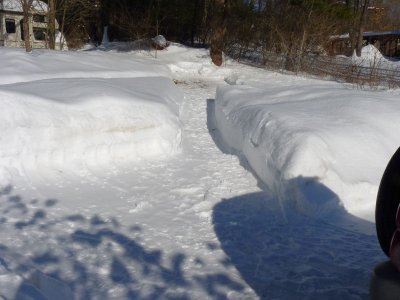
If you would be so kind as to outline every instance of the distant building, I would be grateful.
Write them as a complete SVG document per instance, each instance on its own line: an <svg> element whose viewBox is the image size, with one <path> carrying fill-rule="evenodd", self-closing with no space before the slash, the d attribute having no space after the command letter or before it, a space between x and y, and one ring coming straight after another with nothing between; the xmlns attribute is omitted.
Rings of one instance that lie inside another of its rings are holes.
<svg viewBox="0 0 400 300"><path fill-rule="evenodd" d="M400 30L393 30L395 31L375 32L364 32L363 35L364 44L371 44L378 48L383 55L390 57L400 57ZM329 54L334 55L338 55L340 54L349 56L352 55L354 49L351 48L349 36L348 33L344 35L331 37L331 38L328 50Z"/></svg>
<svg viewBox="0 0 400 300"><path fill-rule="evenodd" d="M24 40L24 35L22 23L23 13L20 0L0 0L0 46L11 47L25 47ZM34 0L32 10L30 13L30 31L31 43L33 48L46 48L48 44L48 8L46 3L38 0Z"/></svg>

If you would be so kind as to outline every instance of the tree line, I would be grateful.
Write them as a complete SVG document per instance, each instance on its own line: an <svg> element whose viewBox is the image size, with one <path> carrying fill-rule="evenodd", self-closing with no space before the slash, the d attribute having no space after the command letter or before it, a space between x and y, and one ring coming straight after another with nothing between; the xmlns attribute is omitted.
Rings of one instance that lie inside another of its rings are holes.
<svg viewBox="0 0 400 300"><path fill-rule="evenodd" d="M222 62L222 52L230 48L243 49L250 47L258 47L265 52L272 52L285 55L288 69L295 68L302 56L311 52L320 53L331 36L348 33L351 46L360 56L363 41L362 32L366 30L396 29L399 14L392 14L399 6L395 0L224 0L106 0L45 0L49 7L49 47L54 49L55 19L58 23L60 31L64 34L70 48L77 48L87 42L100 43L103 34L104 26L108 26L108 35L112 41L127 41L149 39L159 34L164 35L168 40L193 45L209 46L213 62L219 66ZM20 0L24 9L28 12L33 0Z"/></svg>

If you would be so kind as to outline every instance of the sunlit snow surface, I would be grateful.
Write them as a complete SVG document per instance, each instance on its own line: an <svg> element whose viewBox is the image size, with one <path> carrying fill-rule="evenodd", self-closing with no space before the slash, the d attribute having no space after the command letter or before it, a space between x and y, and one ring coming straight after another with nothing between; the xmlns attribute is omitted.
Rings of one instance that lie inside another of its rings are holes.
<svg viewBox="0 0 400 300"><path fill-rule="evenodd" d="M380 92L374 93L346 88L334 83L313 81L276 86L275 82L265 82L262 88L253 88L244 86L219 88L216 101L217 121L223 135L228 144L243 154L262 181L268 186L275 196L285 202L292 201L301 209L312 214L319 213L329 216L335 203L341 205L352 214L373 221L376 196L379 182L389 158L400 145L400 137L397 131L400 127L398 95ZM313 188L314 183L322 183L336 194L332 199L321 199L318 195L318 188Z"/></svg>
<svg viewBox="0 0 400 300"><path fill-rule="evenodd" d="M42 52L37 51L29 55L19 51L2 49L2 65L12 74L20 73L18 77L24 82L8 84L11 80L18 80L11 75L7 77L0 76L0 100L2 105L0 127L0 180L11 180L14 176L23 175L26 169L35 169L45 166L51 166L52 170L69 169L79 173L85 172L88 167L103 167L148 159L152 160L173 155L181 150L181 132L179 114L183 97L171 79L168 70L163 66L142 61L125 62L117 57L103 53L93 55L82 53L83 62L75 60L77 54ZM121 70L119 74L116 70L119 63ZM15 58L9 53L14 53ZM15 72L10 71L15 68Z"/></svg>
<svg viewBox="0 0 400 300"><path fill-rule="evenodd" d="M195 50L176 45L158 53L158 59L150 52L87 51L58 53L42 50L27 54L20 50L0 49L0 58L3 70L0 80L1 117L0 168L3 172L0 193L0 298L11 299L342 299L368 299L369 276L374 265L385 258L379 249L372 221L374 196L385 165L398 144L396 116L400 106L396 102L399 92L360 91L345 85L273 73L228 61L221 69L212 65L205 50Z"/></svg>

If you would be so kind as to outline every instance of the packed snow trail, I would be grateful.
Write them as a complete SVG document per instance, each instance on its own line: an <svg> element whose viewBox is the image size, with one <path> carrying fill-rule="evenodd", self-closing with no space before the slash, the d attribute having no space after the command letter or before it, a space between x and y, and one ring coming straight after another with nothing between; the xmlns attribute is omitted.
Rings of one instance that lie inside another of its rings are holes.
<svg viewBox="0 0 400 300"><path fill-rule="evenodd" d="M281 299L367 299L369 276L374 265L383 259L374 232L365 233L329 224L320 219L305 216L288 207L282 207L262 189L243 159L227 152L213 123L213 101L217 85L223 84L223 78L190 77L179 69L175 75L185 100L181 114L183 151L167 160L148 161L140 164L112 165L107 169L88 166L86 173L73 173L44 169L26 170L26 174L0 190L0 299L23 299L28 295L34 299ZM354 225L372 227L364 221L353 218ZM319 191L327 196L333 192L321 184ZM347 217L346 211L342 211L343 218ZM201 68L207 73L209 69Z"/></svg>
<svg viewBox="0 0 400 300"><path fill-rule="evenodd" d="M209 86L204 83L185 83L180 86L185 91L186 103L183 109L184 135L183 153L170 160L105 170L93 170L81 178L62 174L55 178L45 170L38 170L3 192L2 248L1 256L9 269L27 279L18 292L30 291L25 286L36 283L38 274L32 273L35 269L59 279L70 289L77 299L156 299L183 298L200 299L229 297L239 299L243 297L256 298L255 294L247 286L223 252L215 235L211 222L213 206L222 199L253 192L260 192L252 175L241 167L237 157L220 153L207 129L207 98L212 98L215 90L215 84ZM4 296L12 297L2 291L19 282L14 277L6 276L0 287Z"/></svg>

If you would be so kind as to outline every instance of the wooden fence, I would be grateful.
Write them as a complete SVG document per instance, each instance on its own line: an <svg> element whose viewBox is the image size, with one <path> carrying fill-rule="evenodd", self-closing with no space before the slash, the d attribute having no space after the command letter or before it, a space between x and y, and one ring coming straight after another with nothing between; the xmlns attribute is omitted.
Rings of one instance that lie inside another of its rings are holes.
<svg viewBox="0 0 400 300"><path fill-rule="evenodd" d="M360 87L371 87L400 88L400 62L396 68L382 68L380 63L372 64L372 66L365 66L353 62L348 58L335 58L327 56L315 55L307 55L295 62L296 69L296 73L305 73L320 77L333 79L342 82L346 82L354 84ZM285 56L272 53L264 53L258 50L239 51L232 48L228 53L228 55L240 61L254 66L261 67L273 70L283 71L287 69L287 60ZM385 64L389 66L391 64Z"/></svg>

